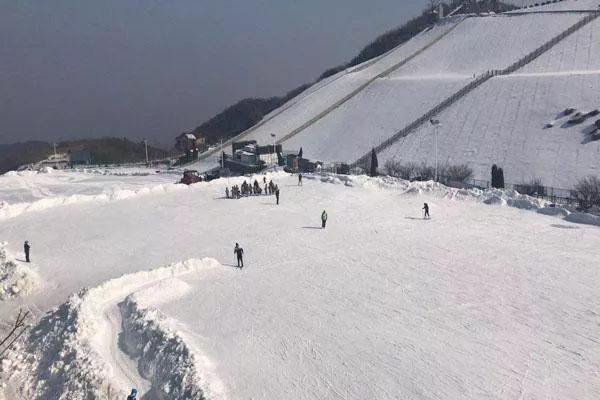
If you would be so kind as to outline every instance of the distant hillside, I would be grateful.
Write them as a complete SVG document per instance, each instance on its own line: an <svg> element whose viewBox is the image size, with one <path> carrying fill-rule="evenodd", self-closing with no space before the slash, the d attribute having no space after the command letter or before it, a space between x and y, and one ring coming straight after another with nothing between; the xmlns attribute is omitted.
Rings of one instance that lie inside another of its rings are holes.
<svg viewBox="0 0 600 400"><path fill-rule="evenodd" d="M62 154L80 150L89 150L93 164L112 164L145 161L145 151L143 143L137 143L124 138L102 138L100 139L88 139L62 142L58 143L56 151ZM38 162L48 158L54 151L51 143L40 141L33 141L4 145L0 145L0 174L17 168L22 165ZM166 151L156 147L148 146L148 153L149 159L163 159L166 155Z"/></svg>
<svg viewBox="0 0 600 400"><path fill-rule="evenodd" d="M265 99L261 98L247 98L239 101L196 128L193 132L205 136L208 144L216 144L221 138L225 140L235 136L256 124L267 114L285 103L312 85L313 83L302 85L290 91L284 96ZM419 16L414 18L397 28L384 33L362 49L350 62L328 69L319 76L318 81L335 74L345 69L359 64L379 56L407 41L432 24L438 19L433 7L429 7ZM479 2L474 1L463 5L457 14L477 13L493 11L504 12L517 8L512 5L492 0ZM459 7L464 2L454 0L450 3L443 3L444 13L445 15Z"/></svg>

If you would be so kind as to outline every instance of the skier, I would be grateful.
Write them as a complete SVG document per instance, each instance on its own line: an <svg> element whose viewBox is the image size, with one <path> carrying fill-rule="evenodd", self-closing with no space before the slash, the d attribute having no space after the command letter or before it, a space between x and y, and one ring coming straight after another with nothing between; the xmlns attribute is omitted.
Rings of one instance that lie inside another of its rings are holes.
<svg viewBox="0 0 600 400"><path fill-rule="evenodd" d="M236 254L237 258L237 267L239 268L243 268L243 248L239 247L239 244L237 243L236 242L234 250L234 254Z"/></svg>
<svg viewBox="0 0 600 400"><path fill-rule="evenodd" d="M424 210L424 219L429 218L430 218L429 211L429 207L427 203L424 203L424 205L422 209Z"/></svg>
<svg viewBox="0 0 600 400"><path fill-rule="evenodd" d="M131 393L127 398L127 400L136 400L137 396L137 390L132 388Z"/></svg>
<svg viewBox="0 0 600 400"><path fill-rule="evenodd" d="M301 172L298 176L298 186L302 186L302 175Z"/></svg>
<svg viewBox="0 0 600 400"><path fill-rule="evenodd" d="M229 189L230 188L226 187L226 198L228 199L230 198L229 193Z"/></svg>
<svg viewBox="0 0 600 400"><path fill-rule="evenodd" d="M26 260L26 262L30 262L30 245L28 241L26 240L24 243L24 249Z"/></svg>
<svg viewBox="0 0 600 400"><path fill-rule="evenodd" d="M275 185L275 189L276 203L278 206L279 202L279 195L280 193L278 185Z"/></svg>
<svg viewBox="0 0 600 400"><path fill-rule="evenodd" d="M324 209L321 215L322 225L323 230L326 226L326 223L328 216L325 210Z"/></svg>

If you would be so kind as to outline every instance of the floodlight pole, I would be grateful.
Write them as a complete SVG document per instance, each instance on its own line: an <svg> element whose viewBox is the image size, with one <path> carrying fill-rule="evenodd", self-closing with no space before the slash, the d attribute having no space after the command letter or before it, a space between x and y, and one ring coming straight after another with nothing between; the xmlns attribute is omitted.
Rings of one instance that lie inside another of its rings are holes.
<svg viewBox="0 0 600 400"><path fill-rule="evenodd" d="M56 150L57 144L55 143L53 143L54 153L54 159L55 161L57 157Z"/></svg>
<svg viewBox="0 0 600 400"><path fill-rule="evenodd" d="M434 131L434 143L435 165L435 174L434 179L436 183L438 180L438 142L438 129L441 125L439 120L430 119L430 122L433 127Z"/></svg>
<svg viewBox="0 0 600 400"><path fill-rule="evenodd" d="M145 151L146 166L147 164L148 166L149 161L148 156L148 151L147 147L148 141L147 139L144 139Z"/></svg>
<svg viewBox="0 0 600 400"><path fill-rule="evenodd" d="M273 139L273 152L275 155L275 159L273 163L274 170L277 163L276 146L276 136L273 132L271 135Z"/></svg>

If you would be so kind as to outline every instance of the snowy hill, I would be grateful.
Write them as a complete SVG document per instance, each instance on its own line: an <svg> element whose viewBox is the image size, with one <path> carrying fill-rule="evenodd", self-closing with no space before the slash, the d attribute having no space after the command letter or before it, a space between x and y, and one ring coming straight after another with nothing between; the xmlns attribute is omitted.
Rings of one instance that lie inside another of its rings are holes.
<svg viewBox="0 0 600 400"><path fill-rule="evenodd" d="M222 198L225 187L240 183L243 178L228 178L190 186L174 185L178 190L152 190L165 184L159 174L145 177L111 176L111 185L134 190L144 178L147 187L134 196L57 203L3 218L0 239L7 241L3 258L32 270L40 280L37 291L6 301L0 300L0 313L5 321L23 306L34 314L33 326L22 344L0 364L5 399L122 399L132 386L138 388L143 399L229 399L336 398L357 399L438 398L542 398L549 393L562 399L597 399L600 387L594 373L600 360L597 290L600 280L596 259L600 228L567 221L588 218L512 192L449 189L431 182L415 183L392 179L308 174L300 187L295 176L278 173L266 175L281 187L281 202L277 206L272 196L252 196L235 200ZM60 174L0 177L2 183L17 188L22 179L43 187L64 187L63 194L93 195L106 176L73 172L71 188ZM233 245L237 241L245 248L245 269L234 268ZM23 237L32 242L32 264L19 261ZM429 202L432 219L422 220L422 202ZM326 229L319 228L322 209L330 214Z"/></svg>
<svg viewBox="0 0 600 400"><path fill-rule="evenodd" d="M525 64L504 76L494 76L478 88L458 97L456 102L432 116L443 121L440 155L442 162L467 163L476 171L476 178L489 180L489 171L493 162L503 166L509 182L516 183L536 177L546 184L570 189L578 178L596 173L597 142L588 143L585 136L590 132L589 124L562 129L563 135L539 131L565 108L572 107L585 112L600 108L593 94L598 92L600 54L598 50L600 18L589 22L538 54L538 49L589 16L597 14L598 1L566 1L525 8L506 14L478 16L473 15L448 18L399 47L375 60L336 75L308 89L302 94L268 116L262 123L242 134L237 139L254 139L262 143L272 143L271 132L286 150L296 151L302 146L306 158L331 162L354 162L432 110L488 71L500 71L523 59ZM380 166L388 159L433 163L433 134L426 125L420 125L391 146L380 150ZM538 152L538 146L549 146ZM508 143L506 149L497 146ZM531 143L522 148L522 142Z"/></svg>

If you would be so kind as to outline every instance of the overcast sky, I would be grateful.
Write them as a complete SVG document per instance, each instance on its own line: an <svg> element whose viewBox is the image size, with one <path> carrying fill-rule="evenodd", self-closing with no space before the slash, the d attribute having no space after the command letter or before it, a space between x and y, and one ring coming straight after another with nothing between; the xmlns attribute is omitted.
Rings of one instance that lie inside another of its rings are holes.
<svg viewBox="0 0 600 400"><path fill-rule="evenodd" d="M148 138L156 144L171 145L177 133L191 130L229 105L242 98L281 95L300 84L313 81L326 69L348 61L377 36L419 14L429 1L425 0L212 0L36 0L0 0L0 143L33 140L57 141L78 138L108 136L127 137L133 140Z"/></svg>

